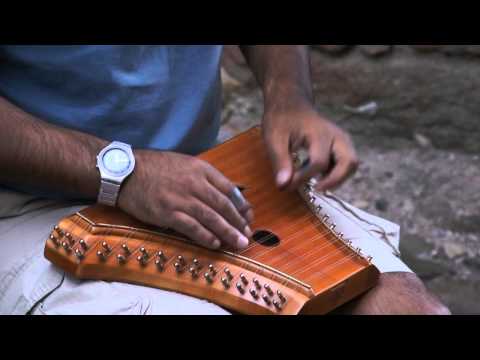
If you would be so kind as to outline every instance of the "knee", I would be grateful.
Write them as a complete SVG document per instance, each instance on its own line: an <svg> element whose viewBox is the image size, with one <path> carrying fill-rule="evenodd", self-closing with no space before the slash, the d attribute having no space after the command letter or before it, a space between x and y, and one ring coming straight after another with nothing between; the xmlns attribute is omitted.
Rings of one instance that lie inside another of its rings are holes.
<svg viewBox="0 0 480 360"><path fill-rule="evenodd" d="M373 290L357 301L351 304L347 311L350 313L361 315L427 315L431 316L444 315L451 315L450 310L438 300L439 299L428 291L421 280L414 274L385 274L381 276L379 283Z"/></svg>
<svg viewBox="0 0 480 360"><path fill-rule="evenodd" d="M426 288L424 284L416 275L410 274L388 274L390 275L385 275L383 281L384 290L389 293L390 300L396 299L398 307L402 309L402 312L408 315L446 316L452 315L450 310L434 295Z"/></svg>

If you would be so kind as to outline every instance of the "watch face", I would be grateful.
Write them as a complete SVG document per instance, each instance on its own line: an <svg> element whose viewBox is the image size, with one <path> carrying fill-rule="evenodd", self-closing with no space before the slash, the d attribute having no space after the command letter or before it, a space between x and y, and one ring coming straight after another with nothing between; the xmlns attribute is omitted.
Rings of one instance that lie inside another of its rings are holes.
<svg viewBox="0 0 480 360"><path fill-rule="evenodd" d="M131 162L129 157L127 153L121 149L111 149L104 154L103 159L103 163L106 169L110 172L116 175L121 175L129 169Z"/></svg>

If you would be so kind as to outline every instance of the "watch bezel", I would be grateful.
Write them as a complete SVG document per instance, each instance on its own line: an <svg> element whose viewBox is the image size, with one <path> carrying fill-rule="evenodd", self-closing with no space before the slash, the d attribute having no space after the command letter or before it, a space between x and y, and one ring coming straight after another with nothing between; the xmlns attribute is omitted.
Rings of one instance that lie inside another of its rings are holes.
<svg viewBox="0 0 480 360"><path fill-rule="evenodd" d="M118 142L113 142L99 153L97 157L97 166L99 169L102 176L102 179L116 183L120 183L134 171L135 167L135 158L132 149L130 145ZM105 166L104 161L104 157L108 151L115 150L116 149L120 150L126 153L130 160L129 166L126 170L121 173L113 173Z"/></svg>

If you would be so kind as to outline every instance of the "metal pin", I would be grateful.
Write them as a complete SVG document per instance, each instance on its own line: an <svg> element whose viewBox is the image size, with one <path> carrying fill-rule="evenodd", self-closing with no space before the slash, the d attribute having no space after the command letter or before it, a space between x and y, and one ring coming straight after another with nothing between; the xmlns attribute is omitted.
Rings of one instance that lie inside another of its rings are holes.
<svg viewBox="0 0 480 360"><path fill-rule="evenodd" d="M273 304L278 311L281 311L283 308L282 304L275 300L274 302L273 300Z"/></svg>
<svg viewBox="0 0 480 360"><path fill-rule="evenodd" d="M315 210L317 214L320 214L323 209L322 206L317 206Z"/></svg>
<svg viewBox="0 0 480 360"><path fill-rule="evenodd" d="M261 284L258 279L254 278L253 281L254 285L256 286L257 290L260 290L261 288Z"/></svg>
<svg viewBox="0 0 480 360"><path fill-rule="evenodd" d="M323 221L326 222L330 219L330 216L326 215L323 217Z"/></svg>
<svg viewBox="0 0 480 360"><path fill-rule="evenodd" d="M211 273L208 272L204 274L204 276L208 283L212 283L213 281L212 276L211 278Z"/></svg>
<svg viewBox="0 0 480 360"><path fill-rule="evenodd" d="M196 268L192 266L193 267L190 267L189 271L191 274L193 279L194 278L198 277L197 269Z"/></svg>
<svg viewBox="0 0 480 360"><path fill-rule="evenodd" d="M62 242L62 247L68 252L72 251L71 250L70 245L68 243L64 242Z"/></svg>
<svg viewBox="0 0 480 360"><path fill-rule="evenodd" d="M84 258L84 254L78 249L76 249L75 252L75 254L79 260L82 260Z"/></svg>
<svg viewBox="0 0 480 360"><path fill-rule="evenodd" d="M241 273L240 278L244 285L248 285L248 281L247 277L243 274L242 275Z"/></svg>
<svg viewBox="0 0 480 360"><path fill-rule="evenodd" d="M164 261L166 260L166 257L163 251L159 251L157 254L158 258Z"/></svg>
<svg viewBox="0 0 480 360"><path fill-rule="evenodd" d="M230 282L228 278L224 277L221 280L222 283L226 289L229 289L230 287Z"/></svg>
<svg viewBox="0 0 480 360"><path fill-rule="evenodd" d="M262 297L264 301L267 305L271 305L271 301L269 297L265 294L265 295L262 296Z"/></svg>
<svg viewBox="0 0 480 360"><path fill-rule="evenodd" d="M183 256L178 256L177 258L179 263L182 265L185 265L185 260Z"/></svg>
<svg viewBox="0 0 480 360"><path fill-rule="evenodd" d="M126 244L122 244L122 247L121 245L123 252L124 250L125 254L129 255L131 253L129 247L128 249L128 245Z"/></svg>
<svg viewBox="0 0 480 360"><path fill-rule="evenodd" d="M269 284L265 284L264 287L267 292L269 296L273 296L274 293L273 292Z"/></svg>
<svg viewBox="0 0 480 360"><path fill-rule="evenodd" d="M258 294L256 290L255 289L251 289L250 292L251 296L255 299L258 299Z"/></svg>
<svg viewBox="0 0 480 360"><path fill-rule="evenodd" d="M215 275L216 274L216 270L213 264L210 264L208 267L209 271L213 274Z"/></svg>
<svg viewBox="0 0 480 360"><path fill-rule="evenodd" d="M140 264L140 265L145 266L146 264L145 260L146 260L144 256L139 256L138 255L137 260Z"/></svg>
<svg viewBox="0 0 480 360"><path fill-rule="evenodd" d="M233 279L233 275L230 270L229 268L225 268L224 272L227 276L229 280L232 280Z"/></svg>
<svg viewBox="0 0 480 360"><path fill-rule="evenodd" d="M126 257L120 254L118 254L117 257L118 262L122 264L124 264L126 261Z"/></svg>
<svg viewBox="0 0 480 360"><path fill-rule="evenodd" d="M59 242L57 238L53 235L50 235L50 239L54 244L57 248L59 246Z"/></svg>
<svg viewBox="0 0 480 360"><path fill-rule="evenodd" d="M155 266L156 265L158 270L161 271L165 270L164 269L164 265L162 261L160 260L156 260L155 262Z"/></svg>
<svg viewBox="0 0 480 360"><path fill-rule="evenodd" d="M180 263L176 262L174 265L176 272L179 273L183 272L183 267Z"/></svg>
<svg viewBox="0 0 480 360"><path fill-rule="evenodd" d="M245 290L242 284L240 283L241 282L237 283L236 287L239 292L243 295L245 292Z"/></svg>
<svg viewBox="0 0 480 360"><path fill-rule="evenodd" d="M144 259L148 259L149 257L148 251L143 247L139 250L143 255Z"/></svg>
<svg viewBox="0 0 480 360"><path fill-rule="evenodd" d="M196 268L200 269L198 268L201 268L200 263L198 259L193 259L193 264Z"/></svg>
<svg viewBox="0 0 480 360"><path fill-rule="evenodd" d="M336 228L338 226L336 224L332 224L330 227L330 228L333 232Z"/></svg>
<svg viewBox="0 0 480 360"><path fill-rule="evenodd" d="M285 303L287 299L286 298L280 290L279 291L278 289L277 294L282 303Z"/></svg>
<svg viewBox="0 0 480 360"><path fill-rule="evenodd" d="M85 240L81 239L79 243L81 247L85 250L88 250L89 246L88 248L88 245Z"/></svg>
<svg viewBox="0 0 480 360"><path fill-rule="evenodd" d="M59 227L60 226L54 226L54 231L58 231L57 232L60 230Z"/></svg>
<svg viewBox="0 0 480 360"><path fill-rule="evenodd" d="M107 251L105 252L109 253L111 252L111 248L108 244L107 242L103 242L102 245L102 247Z"/></svg>
<svg viewBox="0 0 480 360"><path fill-rule="evenodd" d="M316 199L314 198L316 197L311 196L313 197L310 197L309 201L311 204L315 204Z"/></svg>
<svg viewBox="0 0 480 360"><path fill-rule="evenodd" d="M106 260L105 255L103 252L99 251L97 251L97 256L101 261L105 261Z"/></svg>
<svg viewBox="0 0 480 360"><path fill-rule="evenodd" d="M373 257L372 256L368 256L367 261L371 264L373 260Z"/></svg>

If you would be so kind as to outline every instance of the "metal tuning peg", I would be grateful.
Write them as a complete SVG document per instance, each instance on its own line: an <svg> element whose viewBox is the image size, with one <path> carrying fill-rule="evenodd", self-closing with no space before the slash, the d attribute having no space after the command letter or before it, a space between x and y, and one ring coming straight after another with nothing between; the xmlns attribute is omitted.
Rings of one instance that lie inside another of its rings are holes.
<svg viewBox="0 0 480 360"><path fill-rule="evenodd" d="M144 255L139 255L137 258L137 260L142 267L146 266L147 262L147 260Z"/></svg>
<svg viewBox="0 0 480 360"><path fill-rule="evenodd" d="M178 263L183 266L185 266L186 262L183 256L178 256L177 259Z"/></svg>
<svg viewBox="0 0 480 360"><path fill-rule="evenodd" d="M216 275L217 273L217 272L213 264L210 264L208 267L209 270L211 274Z"/></svg>
<svg viewBox="0 0 480 360"><path fill-rule="evenodd" d="M66 242L64 242L66 241L62 242L62 246L67 253L70 253L71 251L70 245Z"/></svg>
<svg viewBox="0 0 480 360"><path fill-rule="evenodd" d="M65 237L70 244L72 245L74 244L74 240L72 235L71 234L67 232L65 235Z"/></svg>
<svg viewBox="0 0 480 360"><path fill-rule="evenodd" d="M126 257L124 255L118 254L117 257L118 262L121 264L125 264L126 262Z"/></svg>
<svg viewBox="0 0 480 360"><path fill-rule="evenodd" d="M162 261L159 259L158 258L155 262L155 264L157 268L159 271L163 271L164 269L164 265L163 261Z"/></svg>
<svg viewBox="0 0 480 360"><path fill-rule="evenodd" d="M60 244L57 238L52 234L49 238L52 243L58 248L60 245Z"/></svg>
<svg viewBox="0 0 480 360"><path fill-rule="evenodd" d="M278 290L277 293L278 298L279 298L282 303L286 303L287 299L286 298L280 290Z"/></svg>
<svg viewBox="0 0 480 360"><path fill-rule="evenodd" d="M264 287L267 292L269 296L273 296L274 293L273 292L269 284L265 284Z"/></svg>
<svg viewBox="0 0 480 360"><path fill-rule="evenodd" d="M102 263L104 261L106 261L106 257L104 253L100 251L96 251L98 252L96 254L100 261L101 259Z"/></svg>
<svg viewBox="0 0 480 360"><path fill-rule="evenodd" d="M213 281L212 274L210 272L206 272L204 275L204 277L208 283L211 283L209 284L213 283Z"/></svg>
<svg viewBox="0 0 480 360"><path fill-rule="evenodd" d="M183 273L184 268L183 268L182 264L178 263L180 262L175 262L174 265L175 271L176 271L178 275L179 274Z"/></svg>
<svg viewBox="0 0 480 360"><path fill-rule="evenodd" d="M245 292L245 290L242 284L243 283L238 282L240 283L237 283L236 287L239 292L239 293L243 295Z"/></svg>
<svg viewBox="0 0 480 360"><path fill-rule="evenodd" d="M229 280L232 280L233 279L233 275L230 270L229 268L225 268L224 271L224 272Z"/></svg>
<svg viewBox="0 0 480 360"><path fill-rule="evenodd" d="M230 282L228 278L227 277L223 277L221 280L222 283L225 288L225 289L229 289L230 287Z"/></svg>
<svg viewBox="0 0 480 360"><path fill-rule="evenodd" d="M259 290L261 289L261 284L259 280L255 278L254 277L253 282L254 284L258 291Z"/></svg>
<svg viewBox="0 0 480 360"><path fill-rule="evenodd" d="M255 289L251 288L253 289L250 289L250 293L252 297L256 300L257 300L259 296L258 297L258 293Z"/></svg>
<svg viewBox="0 0 480 360"><path fill-rule="evenodd" d="M83 250L85 251L89 249L89 247L86 241L82 239L82 240L79 241L79 243Z"/></svg>
<svg viewBox="0 0 480 360"><path fill-rule="evenodd" d="M191 274L192 278L197 278L198 276L197 268L193 266L191 267L190 267L189 271Z"/></svg>
<svg viewBox="0 0 480 360"><path fill-rule="evenodd" d="M149 258L149 254L147 249L143 247L139 249L140 252L145 260L148 260Z"/></svg>
<svg viewBox="0 0 480 360"><path fill-rule="evenodd" d="M199 260L197 259L193 259L193 264L197 269L201 269L202 266L201 265Z"/></svg>
<svg viewBox="0 0 480 360"><path fill-rule="evenodd" d="M102 245L102 246L106 252L106 253L110 253L112 250L108 243L107 242L103 242Z"/></svg>
<svg viewBox="0 0 480 360"><path fill-rule="evenodd" d="M127 244L122 244L121 247L123 251L127 256L131 254L131 252Z"/></svg>
<svg viewBox="0 0 480 360"><path fill-rule="evenodd" d="M262 297L265 303L270 306L271 305L271 301L268 295L264 294Z"/></svg>
<svg viewBox="0 0 480 360"><path fill-rule="evenodd" d="M163 262L165 262L167 259L165 253L162 251L158 251L157 255L158 259L162 261Z"/></svg>
<svg viewBox="0 0 480 360"><path fill-rule="evenodd" d="M241 274L240 277L241 280L244 285L248 285L249 282L246 276L244 275L246 274Z"/></svg>
<svg viewBox="0 0 480 360"><path fill-rule="evenodd" d="M84 254L78 249L76 249L75 252L76 257L80 260L83 260L84 256Z"/></svg>
<svg viewBox="0 0 480 360"><path fill-rule="evenodd" d="M282 303L279 302L275 300L274 302L273 300L273 304L278 311L279 311L283 310L283 306Z"/></svg>

